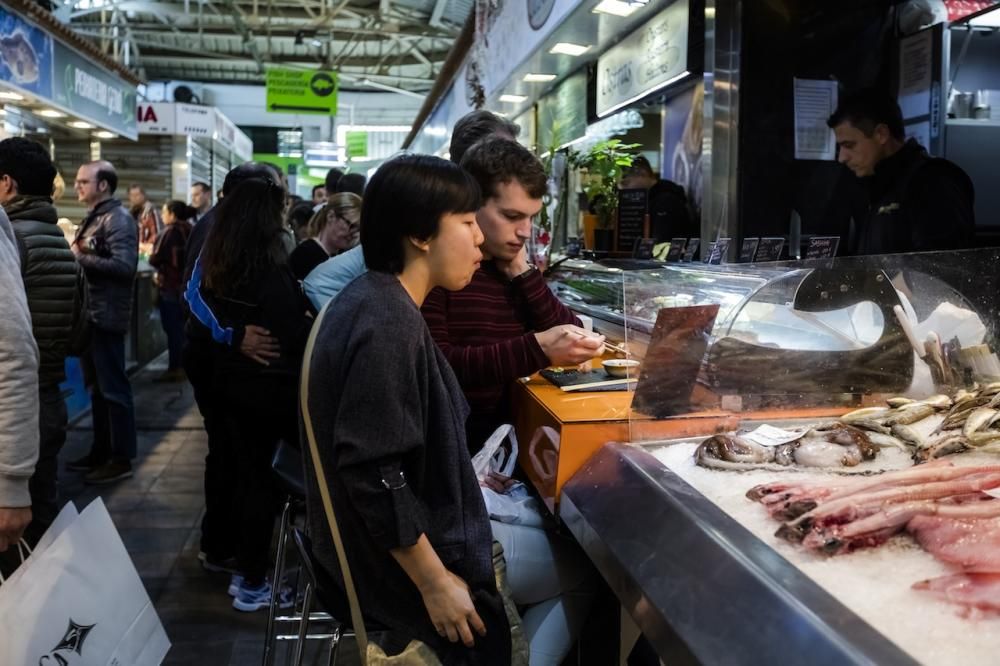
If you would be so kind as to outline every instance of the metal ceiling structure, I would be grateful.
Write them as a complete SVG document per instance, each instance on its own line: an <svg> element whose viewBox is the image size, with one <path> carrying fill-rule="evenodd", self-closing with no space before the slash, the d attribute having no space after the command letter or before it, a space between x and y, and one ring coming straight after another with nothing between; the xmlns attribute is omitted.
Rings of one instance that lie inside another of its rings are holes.
<svg viewBox="0 0 1000 666"><path fill-rule="evenodd" d="M218 83L263 83L267 67L302 68L326 68L340 71L342 88L362 90L386 90L422 95L430 90L452 45L473 6L473 0L67 0L62 5L56 0L52 11L76 33L93 41L101 50L144 80L176 80Z"/></svg>

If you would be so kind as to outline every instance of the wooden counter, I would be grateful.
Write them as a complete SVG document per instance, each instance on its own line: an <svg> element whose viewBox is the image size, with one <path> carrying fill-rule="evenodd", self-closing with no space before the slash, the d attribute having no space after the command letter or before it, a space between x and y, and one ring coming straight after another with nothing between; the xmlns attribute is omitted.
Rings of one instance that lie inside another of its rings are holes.
<svg viewBox="0 0 1000 666"><path fill-rule="evenodd" d="M798 418L823 418L837 416L850 410L842 407L746 412L738 414L721 410L700 412L663 419L655 419L638 414L629 419L633 394L629 391L599 392L564 392L537 374L526 381L519 381L512 393L513 421L520 445L519 456L520 465L550 510L557 515L559 495L563 485L608 441L632 442L706 435L737 429L741 421Z"/></svg>

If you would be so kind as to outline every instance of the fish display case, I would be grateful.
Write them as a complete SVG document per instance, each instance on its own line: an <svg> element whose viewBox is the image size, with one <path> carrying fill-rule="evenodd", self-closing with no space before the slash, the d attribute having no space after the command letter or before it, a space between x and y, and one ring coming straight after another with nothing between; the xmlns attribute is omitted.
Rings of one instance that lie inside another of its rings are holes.
<svg viewBox="0 0 1000 666"><path fill-rule="evenodd" d="M636 623L667 663L992 664L1000 646L1000 498L1000 371L995 354L1000 308L1000 250L979 250L732 267L676 267L622 271L616 277L618 305L586 303L596 320L620 318L623 339L644 341L628 348L641 363L631 399L627 436L603 446L562 487L558 513ZM708 412L726 414L695 436L664 437L662 425ZM846 433L865 439L871 456L797 457L799 450L856 446L833 435ZM752 457L759 446L740 447L761 432L790 434L791 443L775 442L765 458ZM932 448L950 433L962 446ZM580 284L556 285L564 301ZM789 525L808 528L806 537L791 535ZM789 488L810 488L805 502ZM584 283L608 281L608 272L597 278L578 278ZM927 451L943 451L940 460L928 460ZM690 272L681 282L668 277Z"/></svg>

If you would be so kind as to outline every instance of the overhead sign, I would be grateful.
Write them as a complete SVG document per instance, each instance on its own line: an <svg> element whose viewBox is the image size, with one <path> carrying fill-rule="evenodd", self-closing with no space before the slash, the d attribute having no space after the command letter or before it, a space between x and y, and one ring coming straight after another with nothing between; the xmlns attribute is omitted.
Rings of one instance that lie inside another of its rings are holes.
<svg viewBox="0 0 1000 666"><path fill-rule="evenodd" d="M368 156L368 144L369 134L365 131L348 131L346 134L346 152L348 158L363 158Z"/></svg>
<svg viewBox="0 0 1000 666"><path fill-rule="evenodd" d="M134 140L138 137L137 125L136 92L135 86L101 68L61 43L55 42L54 50L53 100L73 114Z"/></svg>
<svg viewBox="0 0 1000 666"><path fill-rule="evenodd" d="M215 130L215 109L211 107L188 104L175 104L176 120L176 130L178 134L196 137L212 137Z"/></svg>
<svg viewBox="0 0 1000 666"><path fill-rule="evenodd" d="M53 42L48 34L23 20L18 16L0 5L0 79L21 89L47 99L52 97L52 57Z"/></svg>
<svg viewBox="0 0 1000 666"><path fill-rule="evenodd" d="M688 47L689 13L688 0L676 0L671 5L608 51L598 59L596 115L603 117L652 93L688 75Z"/></svg>
<svg viewBox="0 0 1000 666"><path fill-rule="evenodd" d="M565 145L586 135L587 126L586 106L582 101L586 99L587 87L586 71L581 70L565 79L551 94L538 101L538 147L542 153Z"/></svg>
<svg viewBox="0 0 1000 666"><path fill-rule="evenodd" d="M143 103L137 104L137 115L138 131L140 135L173 135L176 128L174 104L159 102L161 103Z"/></svg>
<svg viewBox="0 0 1000 666"><path fill-rule="evenodd" d="M268 69L266 76L266 111L274 113L314 114L335 115L337 111L338 77L337 72L308 70Z"/></svg>

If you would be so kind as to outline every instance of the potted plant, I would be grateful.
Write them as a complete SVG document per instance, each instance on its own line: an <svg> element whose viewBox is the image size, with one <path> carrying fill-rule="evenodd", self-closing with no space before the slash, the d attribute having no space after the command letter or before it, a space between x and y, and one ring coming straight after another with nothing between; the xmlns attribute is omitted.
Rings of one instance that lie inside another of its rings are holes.
<svg viewBox="0 0 1000 666"><path fill-rule="evenodd" d="M640 144L624 144L618 139L608 139L594 144L590 149L580 152L572 152L570 156L571 166L586 171L582 183L582 188L589 206L596 218L596 228L594 232L594 249L608 251L612 246L614 222L618 206L618 183L624 170L632 165L634 158L633 152Z"/></svg>

